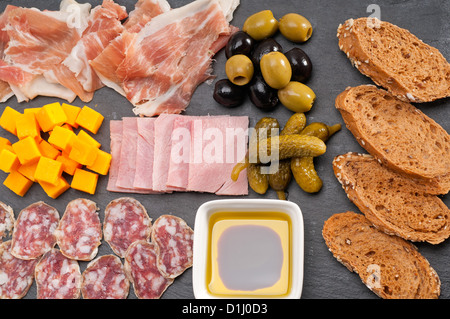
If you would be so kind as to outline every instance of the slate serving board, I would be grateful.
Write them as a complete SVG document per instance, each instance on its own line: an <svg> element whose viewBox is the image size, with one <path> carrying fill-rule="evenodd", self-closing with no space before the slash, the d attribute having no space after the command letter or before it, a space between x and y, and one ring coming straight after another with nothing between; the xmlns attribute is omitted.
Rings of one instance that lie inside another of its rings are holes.
<svg viewBox="0 0 450 319"><path fill-rule="evenodd" d="M243 0L235 12L232 24L241 28L246 18L257 11L271 9L276 17L281 18L285 13L298 12L310 20L314 29L312 38L306 43L298 45L310 56L313 64L313 75L308 84L315 92L317 97L315 105L307 115L308 122L319 121L329 124L344 123L334 104L335 97L348 86L372 83L370 79L360 74L337 47L336 27L347 19L371 15L370 5L375 1L345 0L330 1L320 0ZM333 258L325 245L321 234L323 223L331 214L358 209L348 199L332 171L331 163L334 156L350 151L365 152L345 127L327 142L327 153L316 160L316 167L325 184L318 194L306 194L293 181L289 188L288 200L297 203L303 212L305 231L304 279L302 299L373 299L378 298L364 286L357 275L351 273ZM381 1L375 2L379 7L382 19L407 29L427 43L438 49L450 61L450 2L443 0L422 1L418 0L397 0ZM0 199L13 207L16 218L20 210L34 202L42 200L55 207L62 215L68 202L76 198L82 197L94 200L100 208L100 217L103 222L105 207L110 201L124 195L106 192L107 177L100 177L96 194L92 196L71 189L55 200L50 199L36 183L22 199L0 184ZM146 207L153 221L162 214L172 213L183 218L193 227L197 208L206 201L230 197L196 193L175 193L159 195L132 195ZM217 104L212 97L214 83L210 85L204 84L199 85L184 115L249 115L251 127L263 116L275 116L283 126L292 113L280 105L274 112L266 113L255 108L247 98L245 104L234 109L227 109ZM88 105L101 112L105 117L105 121L96 137L102 144L102 149L109 151L109 121L133 115L131 103L110 88L102 88L95 93L94 98ZM429 261L438 274L442 283L441 298L450 298L450 241L437 245L417 244L419 250ZM417 106L450 132L450 98ZM163 299L194 298L192 287L192 268L174 281L164 294ZM59 0L2 0L0 4L0 12L9 4L52 10L59 10ZM14 97L0 105L0 112L8 105L22 112L24 108L37 107L56 101L55 98L39 97L27 103L18 104ZM218 80L224 78L225 56L223 50L216 55L213 67ZM275 38L286 51L295 46L278 34ZM276 194L271 190L263 197L250 190L248 198L276 198ZM134 8L135 0L117 0L118 3L127 7L128 12ZM103 242L99 249L99 255L113 253L107 243ZM168 0L173 8L187 4L190 0ZM36 298L36 288L34 284L25 298ZM1 128L0 135L14 140L13 136ZM450 195L441 196L446 205L450 206ZM0 182L6 178L6 174L0 171ZM81 271L86 268L87 262L80 262ZM72 103L82 107L83 103L78 99ZM101 4L100 0L89 0L94 5ZM129 298L137 298L131 288Z"/></svg>

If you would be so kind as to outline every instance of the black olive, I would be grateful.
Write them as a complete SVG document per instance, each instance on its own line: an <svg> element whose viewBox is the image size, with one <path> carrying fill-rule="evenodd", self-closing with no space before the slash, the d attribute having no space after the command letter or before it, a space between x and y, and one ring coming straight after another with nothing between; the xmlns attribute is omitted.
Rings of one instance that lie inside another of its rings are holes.
<svg viewBox="0 0 450 319"><path fill-rule="evenodd" d="M282 52L282 46L272 38L269 38L262 41L256 45L252 53L251 58L255 68L259 68L259 64L262 57L264 55L270 52L274 51L278 51Z"/></svg>
<svg viewBox="0 0 450 319"><path fill-rule="evenodd" d="M214 100L220 104L226 107L231 108L236 107L240 105L244 102L246 96L247 86L239 86L232 83L227 79L223 79L216 82L214 91L213 96Z"/></svg>
<svg viewBox="0 0 450 319"><path fill-rule="evenodd" d="M285 55L291 65L292 71L292 80L304 83L311 77L312 69L312 64L310 59L308 55L304 51L299 48L294 48L285 53Z"/></svg>
<svg viewBox="0 0 450 319"><path fill-rule="evenodd" d="M229 58L234 55L238 54L242 54L250 57L251 52L256 41L251 37L244 31L236 31L230 38L226 45L225 50L225 54L227 58Z"/></svg>
<svg viewBox="0 0 450 319"><path fill-rule="evenodd" d="M264 111L270 111L274 109L278 105L279 101L276 89L271 88L264 80L261 74L256 74L253 78L249 86L249 96L252 103L258 108Z"/></svg>

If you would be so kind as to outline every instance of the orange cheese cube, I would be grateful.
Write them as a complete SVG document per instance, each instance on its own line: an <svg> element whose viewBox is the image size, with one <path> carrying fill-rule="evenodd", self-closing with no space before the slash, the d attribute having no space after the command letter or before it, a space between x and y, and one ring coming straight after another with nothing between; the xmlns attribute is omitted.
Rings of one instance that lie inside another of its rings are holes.
<svg viewBox="0 0 450 319"><path fill-rule="evenodd" d="M71 149L76 136L74 132L66 128L60 126L56 126L51 133L48 142L58 149L59 149L65 152L70 152Z"/></svg>
<svg viewBox="0 0 450 319"><path fill-rule="evenodd" d="M100 148L101 146L101 144L85 131L81 129L78 133L77 136L84 141L89 143L90 144L91 144L97 148Z"/></svg>
<svg viewBox="0 0 450 319"><path fill-rule="evenodd" d="M74 189L85 192L90 194L94 194L95 192L98 180L98 174L94 173L81 169L76 169L71 183L71 187Z"/></svg>
<svg viewBox="0 0 450 319"><path fill-rule="evenodd" d="M63 171L66 173L70 175L74 175L75 171L77 168L81 168L82 166L81 164L71 159L67 156L64 154L62 154L55 159L63 164Z"/></svg>
<svg viewBox="0 0 450 319"><path fill-rule="evenodd" d="M17 171L11 171L5 180L3 184L12 191L18 195L23 197L27 192L31 186L32 186L33 182L21 174Z"/></svg>
<svg viewBox="0 0 450 319"><path fill-rule="evenodd" d="M22 139L26 137L30 136L39 140L40 138L40 130L38 125L36 121L35 115L32 113L24 113L17 117L16 122L16 134L19 139Z"/></svg>
<svg viewBox="0 0 450 319"><path fill-rule="evenodd" d="M55 126L60 126L67 122L67 117L59 102L49 104L45 105L41 108L39 112L36 113L36 118L43 132L47 132L53 130Z"/></svg>
<svg viewBox="0 0 450 319"><path fill-rule="evenodd" d="M34 182L36 181L34 177L38 162L22 165L16 170L20 173L27 178Z"/></svg>
<svg viewBox="0 0 450 319"><path fill-rule="evenodd" d="M8 106L6 106L0 118L0 126L3 128L7 131L15 135L17 134L16 127L16 121L22 114L14 109Z"/></svg>
<svg viewBox="0 0 450 319"><path fill-rule="evenodd" d="M77 125L76 120L81 110L81 108L76 106L64 103L63 102L61 106L65 113L67 117L67 119L66 123L75 128L78 128L78 123Z"/></svg>
<svg viewBox="0 0 450 319"><path fill-rule="evenodd" d="M14 151L18 157L21 164L23 165L35 162L39 160L42 155L36 141L33 137L29 136L13 144L12 147Z"/></svg>
<svg viewBox="0 0 450 319"><path fill-rule="evenodd" d="M35 180L39 182L45 182L54 185L58 182L58 180L61 176L63 170L62 163L58 161L45 157L41 157L38 162L34 176Z"/></svg>
<svg viewBox="0 0 450 319"><path fill-rule="evenodd" d="M102 175L106 175L108 172L110 167L112 156L108 153L102 150L98 150L98 153L95 162L91 165L85 166L89 169L93 171Z"/></svg>
<svg viewBox="0 0 450 319"><path fill-rule="evenodd" d="M92 133L95 134L97 133L105 117L98 112L87 106L84 106L81 110L76 120L76 124L77 124Z"/></svg>
<svg viewBox="0 0 450 319"><path fill-rule="evenodd" d="M39 182L40 185L48 196L54 199L58 197L68 189L70 188L70 184L63 178L65 177L60 177L54 185L44 182Z"/></svg>
<svg viewBox="0 0 450 319"><path fill-rule="evenodd" d="M48 142L44 140L41 140L40 144L39 142L39 148L41 152L42 156L53 159L56 159L61 153L60 151L53 146Z"/></svg>
<svg viewBox="0 0 450 319"><path fill-rule="evenodd" d="M40 132L41 130L41 129L38 121L36 117L36 115L40 110L42 108L28 108L24 109L24 114L33 114L33 115L35 119L36 124Z"/></svg>
<svg viewBox="0 0 450 319"><path fill-rule="evenodd" d="M18 159L17 155L9 150L5 149L3 149L0 153L0 169L7 173L11 172L12 170L16 170L20 165L19 159Z"/></svg>
<svg viewBox="0 0 450 319"><path fill-rule="evenodd" d="M0 138L0 153L3 149L7 149L11 151L12 152L14 152L12 148L11 143L8 139L1 137Z"/></svg>
<svg viewBox="0 0 450 319"><path fill-rule="evenodd" d="M69 158L83 165L93 165L96 159L98 153L98 149L90 144L84 141L80 137L76 137L73 142L71 150L69 154Z"/></svg>

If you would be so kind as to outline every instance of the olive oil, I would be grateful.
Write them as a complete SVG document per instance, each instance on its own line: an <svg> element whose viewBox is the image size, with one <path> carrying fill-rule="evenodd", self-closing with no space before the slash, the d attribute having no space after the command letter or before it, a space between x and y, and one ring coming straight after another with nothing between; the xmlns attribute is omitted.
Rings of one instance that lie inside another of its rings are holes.
<svg viewBox="0 0 450 319"><path fill-rule="evenodd" d="M288 215L275 212L263 212L259 213L251 212L235 213L219 212L212 215L209 224L209 252L206 279L210 293L220 296L237 297L278 297L288 294L290 290L291 270L291 223Z"/></svg>

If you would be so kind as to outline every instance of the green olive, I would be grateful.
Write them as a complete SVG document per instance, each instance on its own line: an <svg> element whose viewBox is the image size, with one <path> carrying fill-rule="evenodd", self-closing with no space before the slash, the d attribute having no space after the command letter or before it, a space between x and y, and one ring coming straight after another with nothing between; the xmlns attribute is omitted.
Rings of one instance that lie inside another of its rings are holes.
<svg viewBox="0 0 450 319"><path fill-rule="evenodd" d="M225 66L225 70L228 78L233 84L241 86L248 84L252 78L254 73L254 69L252 61L247 56L240 54L232 56L228 59Z"/></svg>
<svg viewBox="0 0 450 319"><path fill-rule="evenodd" d="M274 18L273 13L269 10L265 10L256 13L248 17L244 23L242 30L252 37L255 40L259 41L270 37L274 35L278 29L279 22Z"/></svg>
<svg viewBox="0 0 450 319"><path fill-rule="evenodd" d="M289 40L297 43L306 41L311 37L313 29L311 23L304 17L298 14L294 13L290 13L285 15L280 19L279 26L280 31L283 36Z"/></svg>
<svg viewBox="0 0 450 319"><path fill-rule="evenodd" d="M265 82L271 87L275 89L281 89L285 87L290 81L292 74L292 70L289 62L286 57L283 53L277 51L273 51L266 54L261 58L260 65L261 72Z"/></svg>
<svg viewBox="0 0 450 319"><path fill-rule="evenodd" d="M285 107L294 112L306 112L310 110L315 102L316 96L312 89L307 86L306 85L296 81L291 81L283 88L278 91L278 96L280 101Z"/></svg>

